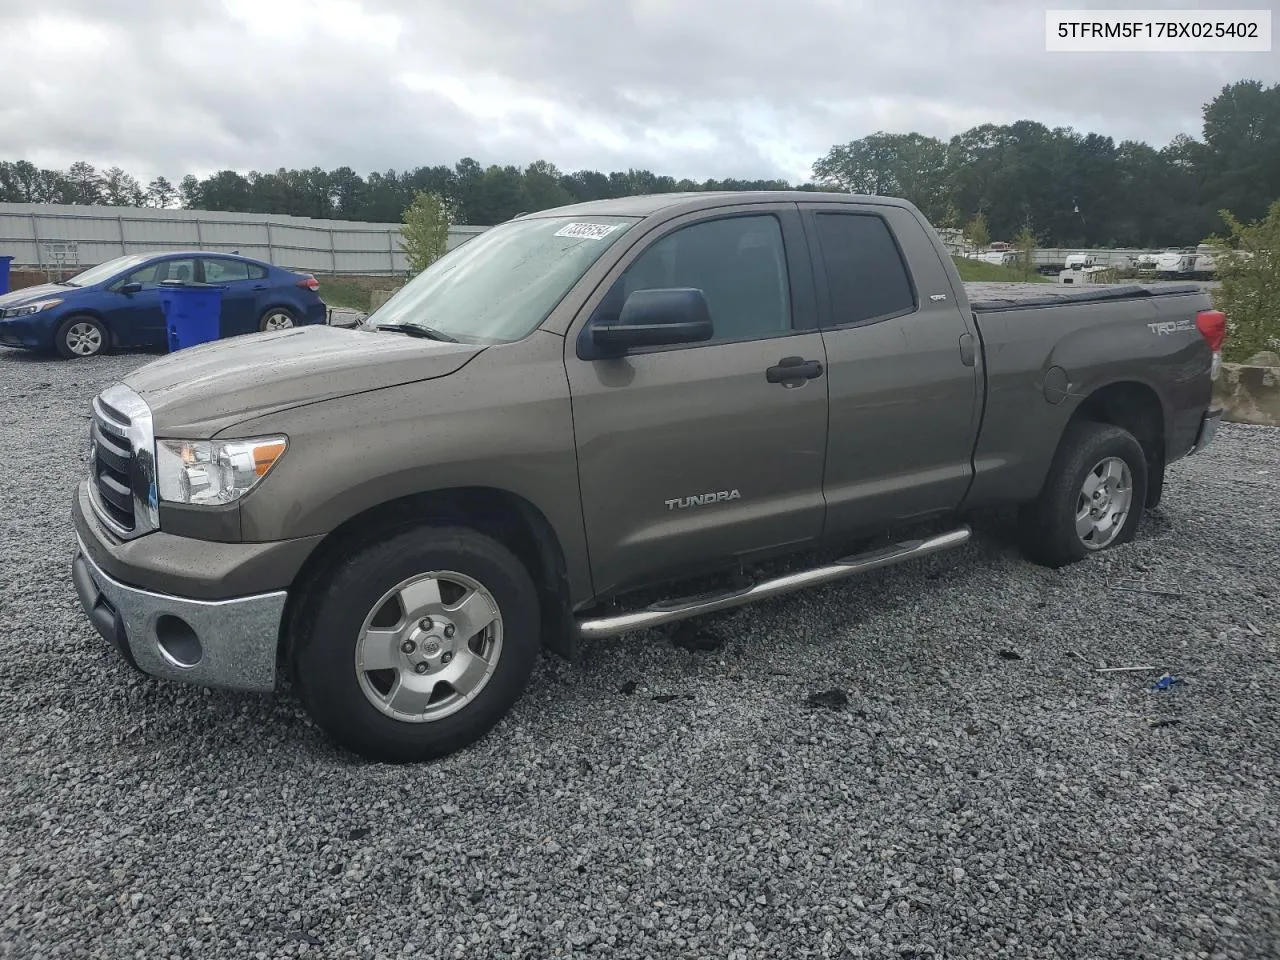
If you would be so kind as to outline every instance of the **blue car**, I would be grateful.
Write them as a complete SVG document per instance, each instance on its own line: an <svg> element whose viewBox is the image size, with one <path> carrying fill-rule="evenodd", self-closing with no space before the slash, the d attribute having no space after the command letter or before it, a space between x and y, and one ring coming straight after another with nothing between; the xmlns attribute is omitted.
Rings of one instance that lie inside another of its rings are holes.
<svg viewBox="0 0 1280 960"><path fill-rule="evenodd" d="M26 288L0 297L0 345L53 352L68 358L91 357L110 349L163 348L168 342L165 319L160 302L161 285L170 282L200 282L222 287L221 337L327 322L327 309L317 292L316 278L241 256L190 251L123 256L90 268L65 281Z"/></svg>

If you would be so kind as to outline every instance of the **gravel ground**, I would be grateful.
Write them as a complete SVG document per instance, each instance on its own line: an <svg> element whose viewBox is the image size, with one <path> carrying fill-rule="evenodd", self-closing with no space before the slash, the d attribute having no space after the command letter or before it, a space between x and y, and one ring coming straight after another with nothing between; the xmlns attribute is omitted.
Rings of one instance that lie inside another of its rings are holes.
<svg viewBox="0 0 1280 960"><path fill-rule="evenodd" d="M83 619L68 580L70 491L84 470L86 403L94 392L147 357L63 363L0 351L0 524L4 545L0 581L0 957L555 957L1215 957L1280 956L1280 489L1280 430L1226 426L1210 450L1173 468L1165 500L1133 545L1055 574L1020 561L1001 521L988 522L964 550L726 615L678 636L636 635L593 646L581 667L546 659L513 714L480 746L432 765L396 769L357 762L323 741L292 699L235 695L155 682L131 674ZM1148 673L1095 673L1101 666L1152 665ZM1162 693L1150 688L1166 670L1183 681Z"/></svg>

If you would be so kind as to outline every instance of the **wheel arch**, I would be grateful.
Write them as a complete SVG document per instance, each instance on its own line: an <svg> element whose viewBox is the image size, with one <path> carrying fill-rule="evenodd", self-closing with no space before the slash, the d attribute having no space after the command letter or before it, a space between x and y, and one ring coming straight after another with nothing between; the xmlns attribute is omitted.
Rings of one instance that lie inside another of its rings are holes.
<svg viewBox="0 0 1280 960"><path fill-rule="evenodd" d="M113 349L119 348L118 334L113 325L104 314L94 307L79 307L67 311L53 323L50 335L50 345L53 349L57 349L57 339L59 332L66 323L77 318L86 317L93 319L101 325L107 334L108 342L107 346Z"/></svg>
<svg viewBox="0 0 1280 960"><path fill-rule="evenodd" d="M1058 444L1059 450L1068 426L1081 422L1098 422L1120 427L1133 435L1143 450L1148 469L1146 506L1154 508L1159 502L1163 488L1166 459L1165 439L1166 427L1166 413L1158 393L1150 384L1137 380L1117 380L1097 387L1080 401L1071 413Z"/></svg>
<svg viewBox="0 0 1280 960"><path fill-rule="evenodd" d="M273 296L258 309L256 317L256 324L260 328L267 315L274 311L283 311L288 313L293 319L296 326L305 318L305 312L299 310L297 305L277 299Z"/></svg>
<svg viewBox="0 0 1280 960"><path fill-rule="evenodd" d="M571 660L577 657L576 634L572 628L568 574L563 548L553 526L535 505L517 494L491 487L462 487L412 494L378 504L347 519L316 545L292 581L282 619L280 651L283 664L291 662L293 639L307 627L308 606L306 599L332 567L346 556L393 533L419 525L462 525L492 537L510 549L529 571L539 592L544 646Z"/></svg>

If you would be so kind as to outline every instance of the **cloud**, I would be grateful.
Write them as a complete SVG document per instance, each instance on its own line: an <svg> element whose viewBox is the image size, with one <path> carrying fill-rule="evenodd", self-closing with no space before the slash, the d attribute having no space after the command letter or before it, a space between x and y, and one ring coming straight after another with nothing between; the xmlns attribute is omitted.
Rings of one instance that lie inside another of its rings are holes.
<svg viewBox="0 0 1280 960"><path fill-rule="evenodd" d="M81 157L101 166L119 164L142 178L216 170L349 165L361 172L476 159L485 164L551 160L564 170L646 168L680 177L807 177L810 164L832 145L882 130L950 136L978 123L1028 119L1162 145L1180 133L1200 134L1200 108L1234 79L1280 80L1280 58L1272 54L1048 54L1043 49L1043 8L1014 0L698 0L465 0L49 0L0 9L0 61L6 65L0 127L3 157L62 167ZM1228 0L1182 7L1235 6Z"/></svg>

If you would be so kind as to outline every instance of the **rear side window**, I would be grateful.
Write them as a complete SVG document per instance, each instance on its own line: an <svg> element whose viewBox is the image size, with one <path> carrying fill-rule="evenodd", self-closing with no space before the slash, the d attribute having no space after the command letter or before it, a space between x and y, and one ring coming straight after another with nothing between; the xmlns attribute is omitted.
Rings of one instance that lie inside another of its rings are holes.
<svg viewBox="0 0 1280 960"><path fill-rule="evenodd" d="M243 261L216 259L208 259L204 261L205 281L209 283L222 283L247 280L249 276L248 264Z"/></svg>
<svg viewBox="0 0 1280 960"><path fill-rule="evenodd" d="M267 270L261 266L253 264L247 264L248 274L248 278L252 280L261 280L267 278Z"/></svg>
<svg viewBox="0 0 1280 960"><path fill-rule="evenodd" d="M832 306L831 325L838 326L860 323L909 313L915 310L916 304L913 288L905 263L885 221L874 215L831 213L818 213L815 220Z"/></svg>

